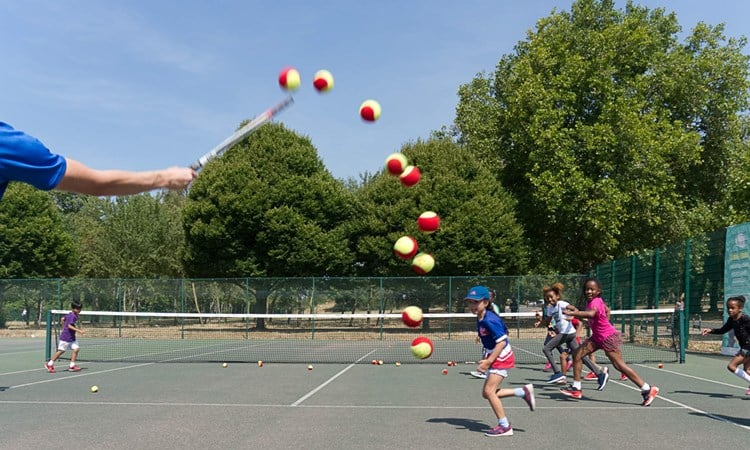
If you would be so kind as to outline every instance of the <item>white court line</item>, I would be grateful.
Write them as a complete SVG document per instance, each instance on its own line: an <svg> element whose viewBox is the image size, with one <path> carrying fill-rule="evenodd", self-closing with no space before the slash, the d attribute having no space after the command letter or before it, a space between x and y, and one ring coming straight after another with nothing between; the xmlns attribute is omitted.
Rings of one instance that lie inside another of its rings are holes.
<svg viewBox="0 0 750 450"><path fill-rule="evenodd" d="M728 419L712 414L708 412L688 405L674 400L669 399L660 394L657 398L680 407L725 423L737 426L746 430L750 431L750 427ZM732 385L727 385L727 384L689 375L681 374L676 372L668 371L672 374L701 380L712 383L735 387ZM641 391L638 387L627 385L621 382L612 381L610 382L632 390ZM646 368L650 368L648 366L640 364L633 364L632 365Z"/></svg>
<svg viewBox="0 0 750 450"><path fill-rule="evenodd" d="M741 390L745 390L745 388L741 386L736 385L705 378L700 377L663 369L659 369L659 371L667 372L671 374L694 379L705 382L719 385L727 387L736 388ZM642 367L649 369L654 369L648 365L638 364L630 364L632 365Z"/></svg>
<svg viewBox="0 0 750 450"><path fill-rule="evenodd" d="M34 401L8 400L0 402L0 404L40 405L44 406L63 405L133 406L154 407L197 407L240 408L306 408L329 409L382 409L405 410L486 410L488 406L419 406L397 405L304 405L237 403L232 404L222 403L148 402L108 402L98 401L84 402L62 401ZM642 406L632 406L628 407L618 406L585 406L572 405L568 406L539 407L535 409L564 410L641 410ZM648 410L665 410L684 409L678 406L669 406L665 407L649 407ZM504 407L508 409L528 410L528 406Z"/></svg>
<svg viewBox="0 0 750 450"><path fill-rule="evenodd" d="M44 350L40 348L40 349L29 350L23 351L10 352L4 353L0 353L0 357L22 354L33 353L38 353L43 351Z"/></svg>
<svg viewBox="0 0 750 450"><path fill-rule="evenodd" d="M377 349L373 349L373 350L363 356L336 374L314 389L290 405L295 407L298 406L307 399L312 396L333 381L341 375L348 371L358 363L373 353L377 351Z"/></svg>
<svg viewBox="0 0 750 450"><path fill-rule="evenodd" d="M0 376L11 375L24 373L40 371L41 370L46 371L46 369L42 368L37 368L35 369L28 369L12 372L10 372L0 373Z"/></svg>

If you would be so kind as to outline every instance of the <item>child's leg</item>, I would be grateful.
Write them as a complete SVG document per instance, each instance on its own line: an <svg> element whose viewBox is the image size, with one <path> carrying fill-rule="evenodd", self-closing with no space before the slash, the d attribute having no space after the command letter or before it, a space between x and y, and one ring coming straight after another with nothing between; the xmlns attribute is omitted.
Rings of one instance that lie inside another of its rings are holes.
<svg viewBox="0 0 750 450"><path fill-rule="evenodd" d="M750 356L744 356L741 352L739 354L733 357L727 367L729 371L750 384L750 373L747 372L747 367L750 366Z"/></svg>
<svg viewBox="0 0 750 450"><path fill-rule="evenodd" d="M590 341L586 341L586 342L577 348L574 352L573 358L574 360L573 368L574 376L574 383L580 383L582 370L583 358L587 356L595 351L595 349ZM580 385L574 385L580 389Z"/></svg>
<svg viewBox="0 0 750 450"><path fill-rule="evenodd" d="M640 388L643 388L645 381L631 368L625 363L624 359L620 350L619 349L615 351L605 351L606 355L612 363L614 367L622 373L626 375L634 384Z"/></svg>
<svg viewBox="0 0 750 450"><path fill-rule="evenodd" d="M71 359L70 363L71 367L74 366L79 352L80 348L74 348L72 352Z"/></svg>
<svg viewBox="0 0 750 450"><path fill-rule="evenodd" d="M557 348L560 344L561 340L563 336L559 334L554 335L545 344L543 348L543 352L552 366L553 372L555 374L561 372L553 356L553 349Z"/></svg>
<svg viewBox="0 0 750 450"><path fill-rule="evenodd" d="M505 418L505 414L503 406L498 393L498 388L504 378L496 373L491 373L488 369L488 373L483 387L482 396L489 401L490 405L498 420ZM500 391L504 391L502 388Z"/></svg>

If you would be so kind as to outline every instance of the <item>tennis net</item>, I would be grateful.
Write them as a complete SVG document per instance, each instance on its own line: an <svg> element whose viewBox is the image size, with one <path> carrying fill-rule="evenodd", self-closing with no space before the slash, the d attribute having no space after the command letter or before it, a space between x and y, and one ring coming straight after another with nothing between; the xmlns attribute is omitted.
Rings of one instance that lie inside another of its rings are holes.
<svg viewBox="0 0 750 450"><path fill-rule="evenodd" d="M79 357L81 361L186 362L200 361L306 363L370 363L374 361L410 363L444 363L448 361L473 362L481 357L481 345L477 343L476 317L468 313L427 313L420 328L408 328L402 323L400 314L389 313L283 314L217 314L81 311L77 324L87 333L77 336L82 347ZM623 335L623 354L627 362L677 361L679 354L678 321L673 320L673 309L612 310L611 321ZM541 352L547 329L534 327L536 320L533 312L501 314L508 328L517 363L542 363L546 360ZM51 310L47 317L47 359L56 348L62 317L70 311ZM434 351L430 359L418 360L410 354L410 342L419 335L432 339Z"/></svg>

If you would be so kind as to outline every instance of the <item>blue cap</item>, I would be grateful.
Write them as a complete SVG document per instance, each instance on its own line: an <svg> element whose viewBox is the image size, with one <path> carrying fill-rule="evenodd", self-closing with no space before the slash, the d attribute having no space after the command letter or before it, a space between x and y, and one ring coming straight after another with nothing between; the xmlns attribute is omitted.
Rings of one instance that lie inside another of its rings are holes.
<svg viewBox="0 0 750 450"><path fill-rule="evenodd" d="M465 300L479 301L484 300L490 300L490 292L486 287L482 286L477 286L470 288L465 298Z"/></svg>

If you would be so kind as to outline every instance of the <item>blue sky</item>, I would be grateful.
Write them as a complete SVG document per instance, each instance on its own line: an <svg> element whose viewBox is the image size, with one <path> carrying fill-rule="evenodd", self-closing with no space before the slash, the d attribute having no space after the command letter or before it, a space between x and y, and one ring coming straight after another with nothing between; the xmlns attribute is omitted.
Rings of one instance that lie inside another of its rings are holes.
<svg viewBox="0 0 750 450"><path fill-rule="evenodd" d="M295 94L296 104L277 118L289 128L310 137L326 167L338 179L381 170L385 157L410 141L425 137L453 121L459 85L469 82L478 72L491 72L502 55L511 53L539 18L548 16L554 7L568 11L573 1L529 0L401 1L208 1L118 1L0 0L0 41L3 45L0 73L0 119L43 140L51 149L99 169L117 168L141 170L188 164L231 134L242 119L249 119L285 97L277 83L278 72L286 65L296 66L302 74L302 86ZM701 21L711 24L725 23L727 36L749 35L750 3L745 0L648 0L635 3L675 11L684 31ZM369 97L380 101L383 111L378 123L364 124L357 114L360 103ZM334 90L321 96L312 88L312 75L319 69L328 69L335 78ZM622 9L626 1L615 2Z"/></svg>

